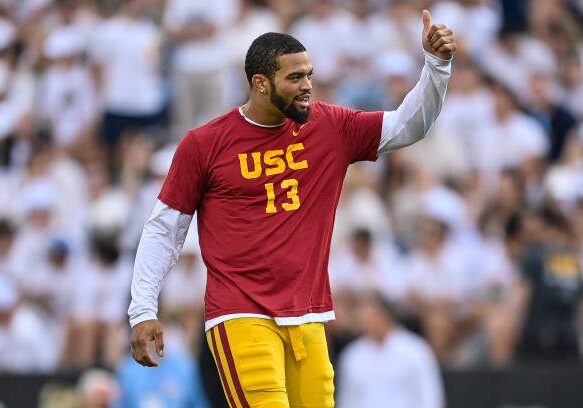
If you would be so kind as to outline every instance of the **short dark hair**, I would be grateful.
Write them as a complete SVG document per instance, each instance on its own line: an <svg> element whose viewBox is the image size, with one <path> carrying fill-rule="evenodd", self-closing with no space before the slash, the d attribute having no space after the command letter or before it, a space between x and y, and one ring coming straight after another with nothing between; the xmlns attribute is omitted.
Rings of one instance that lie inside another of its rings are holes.
<svg viewBox="0 0 583 408"><path fill-rule="evenodd" d="M398 319L398 315L397 308L393 301L389 300L379 289L367 289L360 293L361 299L367 302L370 302L376 306L385 316L390 318L396 320Z"/></svg>
<svg viewBox="0 0 583 408"><path fill-rule="evenodd" d="M254 74L265 74L269 79L273 79L276 71L280 68L276 58L282 55L298 53L306 51L305 47L295 38L287 34L271 32L268 32L256 38L252 43L247 52L245 60L245 73L250 84Z"/></svg>
<svg viewBox="0 0 583 408"><path fill-rule="evenodd" d="M372 241L372 234L370 230L368 228L364 227L359 227L355 229L354 229L352 233L352 238L354 241L361 242L367 245L370 245Z"/></svg>

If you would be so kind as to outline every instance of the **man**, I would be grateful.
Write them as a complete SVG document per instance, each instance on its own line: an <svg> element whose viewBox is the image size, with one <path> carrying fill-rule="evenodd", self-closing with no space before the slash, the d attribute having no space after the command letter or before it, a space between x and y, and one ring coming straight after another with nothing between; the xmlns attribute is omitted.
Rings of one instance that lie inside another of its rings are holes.
<svg viewBox="0 0 583 408"><path fill-rule="evenodd" d="M305 48L294 38L284 34L268 33L256 38L246 56L245 68L252 96L246 104L188 133L180 144L152 215L146 224L137 253L129 312L132 329L133 357L146 367L158 365L147 349L153 341L159 356L163 353L162 327L156 319L157 297L165 276L174 266L193 214L196 210L201 250L208 272L205 305L207 339L214 355L230 407L333 407L333 370L328 357L323 323L334 318L327 268L334 213L348 164L361 160L375 160L378 154L414 143L426 134L441 107L450 73L450 62L456 47L452 33L445 25L432 25L429 11L423 11L423 43L427 60L420 81L398 110L393 112L362 112L311 101L312 66Z"/></svg>
<svg viewBox="0 0 583 408"><path fill-rule="evenodd" d="M428 344L422 339L402 328L394 319L393 306L383 298L380 292L372 290L359 293L357 304L357 319L363 336L350 344L340 356L338 406L342 408L376 408L380 407L403 408L441 408L445 407L443 387L437 362Z"/></svg>
<svg viewBox="0 0 583 408"><path fill-rule="evenodd" d="M524 322L518 343L517 356L519 360L568 361L579 358L580 352L577 323L580 319L583 302L583 267L580 256L580 247L577 242L568 218L560 211L549 208L544 208L530 216L536 218L530 221L529 240L521 267L522 280L521 287L521 296ZM540 230L532 232L532 222L539 222Z"/></svg>

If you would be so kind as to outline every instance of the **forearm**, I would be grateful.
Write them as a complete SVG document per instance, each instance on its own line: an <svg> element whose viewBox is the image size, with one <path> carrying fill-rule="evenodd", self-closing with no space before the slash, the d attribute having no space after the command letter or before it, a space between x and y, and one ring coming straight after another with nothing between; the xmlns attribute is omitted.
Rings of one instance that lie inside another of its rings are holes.
<svg viewBox="0 0 583 408"><path fill-rule="evenodd" d="M379 149L379 153L384 153L410 145L420 140L426 135L438 116L444 100L451 72L451 60L445 61L425 53L425 64L422 70L420 79L416 85L407 95L397 110L384 113Z"/></svg>
<svg viewBox="0 0 583 408"><path fill-rule="evenodd" d="M173 269L176 263L190 224L192 216L177 211L158 201L151 216L145 224L137 251L131 288L131 302L128 312L130 319L130 323L132 327L143 321L157 318L158 304L158 297L168 272Z"/></svg>

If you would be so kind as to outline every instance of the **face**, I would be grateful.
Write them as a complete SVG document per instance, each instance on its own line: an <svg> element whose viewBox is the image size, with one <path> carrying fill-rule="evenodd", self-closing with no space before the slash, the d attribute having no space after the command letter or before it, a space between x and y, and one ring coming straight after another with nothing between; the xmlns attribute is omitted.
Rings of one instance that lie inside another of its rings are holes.
<svg viewBox="0 0 583 408"><path fill-rule="evenodd" d="M383 339L386 333L386 326L389 319L386 314L382 311L381 307L372 296L365 294L358 299L356 307L356 324L357 328L362 334L379 340Z"/></svg>
<svg viewBox="0 0 583 408"><path fill-rule="evenodd" d="M310 102L312 90L312 84L311 80L313 72L313 68L307 51L302 53L288 54L278 57L278 61L280 69L276 71L273 80L270 81L270 101L284 116L298 123L305 123L309 120L310 112Z"/></svg>
<svg viewBox="0 0 583 408"><path fill-rule="evenodd" d="M421 217L419 225L417 232L418 232L419 246L426 252L432 254L440 249L445 241L446 235L446 231L444 225L438 221L428 217Z"/></svg>

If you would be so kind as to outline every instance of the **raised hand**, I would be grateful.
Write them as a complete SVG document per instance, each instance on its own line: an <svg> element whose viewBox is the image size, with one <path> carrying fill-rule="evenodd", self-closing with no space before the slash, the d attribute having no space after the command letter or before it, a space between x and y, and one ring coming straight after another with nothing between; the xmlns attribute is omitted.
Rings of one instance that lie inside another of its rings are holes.
<svg viewBox="0 0 583 408"><path fill-rule="evenodd" d="M453 33L445 24L438 24L432 25L431 20L431 13L427 10L422 10L423 28L422 40L424 49L431 54L443 60L448 60L452 58L455 52L457 47Z"/></svg>
<svg viewBox="0 0 583 408"><path fill-rule="evenodd" d="M162 326L158 320L148 320L138 324L132 328L131 337L131 349L134 360L143 366L154 367L158 366L157 361L150 355L149 348L152 341L155 343L156 352L159 357L163 357L163 353L164 347Z"/></svg>

